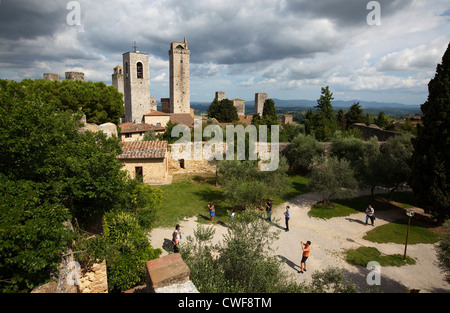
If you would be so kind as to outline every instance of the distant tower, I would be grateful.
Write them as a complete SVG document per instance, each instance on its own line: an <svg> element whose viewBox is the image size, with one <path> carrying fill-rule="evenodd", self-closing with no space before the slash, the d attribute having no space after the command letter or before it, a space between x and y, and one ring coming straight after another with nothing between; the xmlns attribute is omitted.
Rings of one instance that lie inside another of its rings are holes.
<svg viewBox="0 0 450 313"><path fill-rule="evenodd" d="M255 96L255 101L254 106L255 104L255 110L254 115L259 114L261 117L263 113L264 103L268 98L268 94L266 93L256 93Z"/></svg>
<svg viewBox="0 0 450 313"><path fill-rule="evenodd" d="M190 53L186 38L185 36L184 42L172 42L169 52L170 72L170 113L190 113Z"/></svg>
<svg viewBox="0 0 450 313"><path fill-rule="evenodd" d="M84 73L80 72L65 72L65 78L66 80L77 81L83 81L85 80L84 75Z"/></svg>
<svg viewBox="0 0 450 313"><path fill-rule="evenodd" d="M113 86L118 89L119 92L123 94L124 94L124 81L123 70L121 66L117 65L114 69L114 73L112 75L112 86Z"/></svg>
<svg viewBox="0 0 450 313"><path fill-rule="evenodd" d="M217 101L221 101L221 100L225 99L225 92L223 91L217 91L215 94L215 98Z"/></svg>
<svg viewBox="0 0 450 313"><path fill-rule="evenodd" d="M45 73L43 74L43 78L44 80L53 81L60 81L60 76L59 74L49 73Z"/></svg>
<svg viewBox="0 0 450 313"><path fill-rule="evenodd" d="M125 122L143 123L144 114L149 113L152 108L152 105L150 99L150 87L149 64L149 55L144 53L137 52L135 46L135 51L129 52L123 54L123 63L124 67L123 71L124 92L125 114Z"/></svg>

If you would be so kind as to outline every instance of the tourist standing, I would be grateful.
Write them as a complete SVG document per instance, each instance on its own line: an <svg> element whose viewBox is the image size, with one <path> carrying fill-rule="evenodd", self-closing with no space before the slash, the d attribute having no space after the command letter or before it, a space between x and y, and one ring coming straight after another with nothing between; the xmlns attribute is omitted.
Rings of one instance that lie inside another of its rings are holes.
<svg viewBox="0 0 450 313"><path fill-rule="evenodd" d="M271 222L272 207L272 203L270 198L265 204L266 208L267 219L265 219L269 222Z"/></svg>
<svg viewBox="0 0 450 313"><path fill-rule="evenodd" d="M374 226L374 210L372 206L370 204L366 210L366 223L364 224L368 225L368 221L370 218L371 222L371 225Z"/></svg>
<svg viewBox="0 0 450 313"><path fill-rule="evenodd" d="M211 202L208 206L210 213L210 218L212 224L214 222L215 212L215 207L213 201L211 201Z"/></svg>
<svg viewBox="0 0 450 313"><path fill-rule="evenodd" d="M286 211L284 212L285 218L285 224L286 226L285 231L289 231L289 227L290 211L290 206L286 206Z"/></svg>
<svg viewBox="0 0 450 313"><path fill-rule="evenodd" d="M235 214L235 210L234 207L231 211L230 218L230 222L233 223L234 221Z"/></svg>
<svg viewBox="0 0 450 313"><path fill-rule="evenodd" d="M181 225L177 224L175 230L178 234L179 240L183 239L182 238L182 233L180 227L180 226Z"/></svg>
<svg viewBox="0 0 450 313"><path fill-rule="evenodd" d="M302 254L301 264L299 273L302 273L306 271L306 262L309 256L309 254L311 249L310 247L311 243L312 242L308 241L305 243L301 242Z"/></svg>
<svg viewBox="0 0 450 313"><path fill-rule="evenodd" d="M176 231L174 231L172 237L172 242L174 246L173 245L174 253L179 253L179 241L178 232Z"/></svg>

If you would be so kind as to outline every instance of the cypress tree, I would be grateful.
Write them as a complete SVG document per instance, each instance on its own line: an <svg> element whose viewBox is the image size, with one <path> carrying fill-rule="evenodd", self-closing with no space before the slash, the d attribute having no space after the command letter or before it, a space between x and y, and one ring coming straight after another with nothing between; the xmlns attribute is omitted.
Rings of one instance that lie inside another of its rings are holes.
<svg viewBox="0 0 450 313"><path fill-rule="evenodd" d="M421 110L423 114L422 125L418 125L417 136L413 141L414 151L412 159L412 175L410 184L412 188L418 203L426 212L435 215L438 219L441 222L450 217L450 106L450 42L442 59L442 64L437 65L435 77L429 82L428 87L429 93L427 101L421 105Z"/></svg>

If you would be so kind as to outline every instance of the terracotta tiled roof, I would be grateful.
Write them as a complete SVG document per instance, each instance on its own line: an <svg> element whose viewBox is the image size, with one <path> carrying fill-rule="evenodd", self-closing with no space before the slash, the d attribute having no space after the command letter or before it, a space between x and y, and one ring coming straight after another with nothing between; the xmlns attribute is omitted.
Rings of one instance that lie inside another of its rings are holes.
<svg viewBox="0 0 450 313"><path fill-rule="evenodd" d="M144 114L144 116L170 116L170 114L162 112L155 110L151 110L150 113Z"/></svg>
<svg viewBox="0 0 450 313"><path fill-rule="evenodd" d="M118 159L154 159L165 158L167 149L167 141L160 141L156 140L154 141L135 141L123 142L122 154L118 155Z"/></svg>
<svg viewBox="0 0 450 313"><path fill-rule="evenodd" d="M165 129L164 127L156 126L144 123L131 123L127 122L129 123L120 124L121 129L121 133L123 134L128 133L134 133L145 132L151 130L160 131Z"/></svg>
<svg viewBox="0 0 450 313"><path fill-rule="evenodd" d="M172 123L176 123L180 125L185 125L189 127L189 128L193 128L194 126L194 120L192 116L188 113L174 113L170 114L170 119Z"/></svg>

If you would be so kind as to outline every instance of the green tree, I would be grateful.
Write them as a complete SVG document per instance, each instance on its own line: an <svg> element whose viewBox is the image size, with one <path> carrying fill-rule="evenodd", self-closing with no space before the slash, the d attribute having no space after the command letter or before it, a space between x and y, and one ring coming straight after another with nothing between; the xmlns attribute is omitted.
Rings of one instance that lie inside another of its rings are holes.
<svg viewBox="0 0 450 313"><path fill-rule="evenodd" d="M384 112L379 112L379 113L375 119L374 122L376 125L383 129L388 129L392 123L392 121L388 119L389 118L385 116Z"/></svg>
<svg viewBox="0 0 450 313"><path fill-rule="evenodd" d="M102 82L91 82L63 80L62 82L54 81L48 81L41 79L36 80L26 79L20 82L0 80L0 87L4 92L9 93L9 97L14 97L19 99L32 98L38 99L53 106L59 110L75 112L83 112L86 116L87 122L99 124L110 122L118 124L124 113L123 97L114 86L108 86Z"/></svg>
<svg viewBox="0 0 450 313"><path fill-rule="evenodd" d="M261 207L264 200L279 193L286 188L289 184L287 177L287 172L288 166L285 158L281 156L278 168L274 171L260 171L258 167L258 162L250 160L241 161L237 160L227 160L219 161L218 166L220 175L218 180L224 189L224 195L231 203L244 209L248 208Z"/></svg>
<svg viewBox="0 0 450 313"><path fill-rule="evenodd" d="M412 175L410 184L418 202L426 212L434 214L441 221L450 217L450 112L450 43L442 59L442 63L437 65L435 77L429 82L428 87L429 93L427 101L420 107L423 114L422 125L418 125L417 132L417 136L413 141L414 152L412 158Z"/></svg>
<svg viewBox="0 0 450 313"><path fill-rule="evenodd" d="M263 112L262 117L265 122L265 125L278 125L278 117L276 112L275 105L274 101L271 99L266 99L264 103Z"/></svg>
<svg viewBox="0 0 450 313"><path fill-rule="evenodd" d="M352 105L349 109L345 115L345 118L349 126L355 123L363 123L367 120L360 105L358 101Z"/></svg>
<svg viewBox="0 0 450 313"><path fill-rule="evenodd" d="M44 282L56 268L61 254L73 240L74 233L64 225L76 218L83 227L93 218L101 217L104 212L115 210L125 210L138 211L132 205L134 200L140 208L142 192L136 194L137 199L130 199L133 187L128 179L117 156L121 151L121 141L117 138L107 138L104 133L79 132L81 114L56 109L54 104L42 102L39 97L17 84L1 81L0 86L0 156L1 200L0 209L0 286L2 290L15 291L26 291Z"/></svg>
<svg viewBox="0 0 450 313"><path fill-rule="evenodd" d="M312 164L315 157L322 156L324 153L324 149L322 145L316 140L314 136L301 134L299 134L293 139L291 144L287 146L283 153L287 159L291 169L294 170L299 170L306 173L309 169Z"/></svg>
<svg viewBox="0 0 450 313"><path fill-rule="evenodd" d="M333 107L331 101L334 99L329 89L329 85L324 88L322 88L320 97L317 101L317 105L315 107L316 110L313 124L314 134L319 141L325 141L331 139L332 135L337 129L337 124L335 116L333 111Z"/></svg>
<svg viewBox="0 0 450 313"><path fill-rule="evenodd" d="M345 131L347 128L347 122L344 111L343 109L339 109L337 114L336 117L337 126L338 125L340 130Z"/></svg>
<svg viewBox="0 0 450 313"><path fill-rule="evenodd" d="M209 118L215 118L221 123L227 123L239 120L237 110L232 101L228 99L223 99L220 101L214 99L207 111Z"/></svg>
<svg viewBox="0 0 450 313"><path fill-rule="evenodd" d="M338 158L334 157L325 158L324 156L320 158L317 158L312 168L308 186L311 191L321 193L324 208L325 207L329 207L331 198L339 198L337 199L347 198L353 196L358 183L354 177L354 173L350 166L350 163L344 159L339 160Z"/></svg>
<svg viewBox="0 0 450 313"><path fill-rule="evenodd" d="M108 267L108 289L112 292L123 292L145 282L146 276L145 262L158 258L162 252L161 249L153 249L139 223L138 219L129 213L125 212L109 212L105 214L103 223L104 233L104 242L106 254L106 259Z"/></svg>

